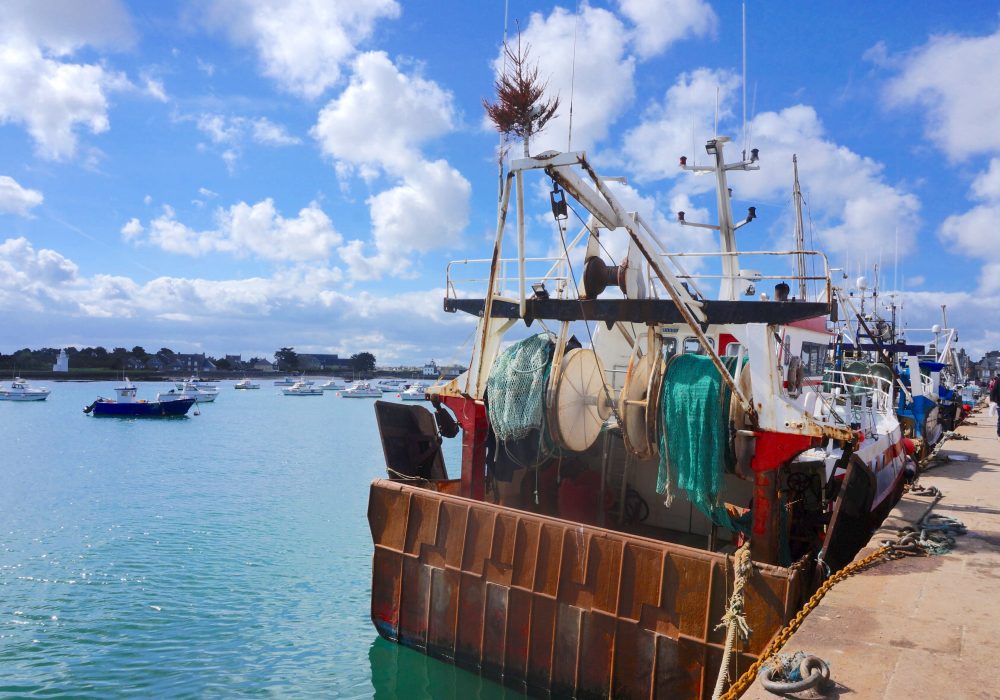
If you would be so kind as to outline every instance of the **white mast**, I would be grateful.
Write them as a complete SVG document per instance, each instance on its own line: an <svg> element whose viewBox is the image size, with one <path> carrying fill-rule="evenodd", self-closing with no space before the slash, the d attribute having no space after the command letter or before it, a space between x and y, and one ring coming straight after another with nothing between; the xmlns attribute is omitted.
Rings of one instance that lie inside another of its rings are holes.
<svg viewBox="0 0 1000 700"><path fill-rule="evenodd" d="M799 183L796 154L793 154L793 171L794 175L793 192L793 199L795 211L795 249L800 252L797 256L797 269L799 281L799 297L802 301L807 299L806 268L804 252L804 235L802 215L802 197Z"/></svg>

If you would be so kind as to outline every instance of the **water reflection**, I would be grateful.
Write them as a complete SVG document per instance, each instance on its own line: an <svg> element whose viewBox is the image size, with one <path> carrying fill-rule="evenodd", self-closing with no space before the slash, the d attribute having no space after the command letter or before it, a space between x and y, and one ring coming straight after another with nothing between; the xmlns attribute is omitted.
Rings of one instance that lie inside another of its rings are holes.
<svg viewBox="0 0 1000 700"><path fill-rule="evenodd" d="M374 695L377 700L391 700L415 698L431 698L435 700L463 700L467 699L492 700L512 700L529 696L458 668L452 664L444 662L376 636L368 649Z"/></svg>

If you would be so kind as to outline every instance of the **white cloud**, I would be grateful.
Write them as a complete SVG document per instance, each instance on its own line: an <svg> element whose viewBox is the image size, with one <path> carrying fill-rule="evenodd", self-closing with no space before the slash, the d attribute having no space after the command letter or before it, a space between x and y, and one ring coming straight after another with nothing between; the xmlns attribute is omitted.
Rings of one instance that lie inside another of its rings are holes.
<svg viewBox="0 0 1000 700"><path fill-rule="evenodd" d="M45 55L40 47L22 38L0 39L0 123L24 124L42 157L59 160L74 156L77 145L77 129L84 128L95 134L108 131L108 93L128 87L129 83L123 74L110 71L100 65L61 62Z"/></svg>
<svg viewBox="0 0 1000 700"><path fill-rule="evenodd" d="M199 187L198 191L200 195L208 199L213 199L219 196L216 192L204 187Z"/></svg>
<svg viewBox="0 0 1000 700"><path fill-rule="evenodd" d="M260 144L276 146L293 145L301 143L301 139L297 137L289 135L285 130L283 126L276 124L263 117L259 117L250 122L250 128L253 141Z"/></svg>
<svg viewBox="0 0 1000 700"><path fill-rule="evenodd" d="M400 361L421 362L435 356L440 361L468 361L467 351L455 354L476 320L465 314L443 314L440 309L444 289L425 289L379 294L362 291L352 295L336 289L342 282L341 270L318 263L307 263L277 270L269 276L244 279L211 279L158 277L143 283L122 275L81 276L73 262L50 250L36 250L25 238L0 241L0 308L8 322L26 330L40 346L64 346L69 338L86 338L81 344L166 346L183 349L266 354L283 345L293 345L300 349L345 353L373 351L380 362ZM197 345L172 339L198 337ZM372 331L372 320L378 320L378 331Z"/></svg>
<svg viewBox="0 0 1000 700"><path fill-rule="evenodd" d="M209 25L220 28L237 42L251 44L256 48L264 75L274 80L286 91L312 99L317 98L340 80L342 66L357 52L357 47L371 36L377 19L398 17L400 10L395 0L358 0L334 3L323 0L289 0L278 4L264 0L215 0L207 9L206 18Z"/></svg>
<svg viewBox="0 0 1000 700"><path fill-rule="evenodd" d="M25 303L34 309L42 308L50 297L50 289L75 279L78 272L77 265L53 250L47 249L36 250L27 239L22 237L6 240L0 244L0 308L10 308Z"/></svg>
<svg viewBox="0 0 1000 700"><path fill-rule="evenodd" d="M229 253L238 256L252 255L260 259L276 261L326 260L333 249L342 242L342 237L334 228L332 223L316 202L300 210L296 218L286 218L277 213L273 200L269 198L252 205L241 202L226 209L218 208L215 213L215 228L203 231L196 230L176 220L174 210L167 205L162 215L150 221L147 236L140 238L143 227L137 219L132 219L121 232L136 243L147 243L172 253L195 256L216 252Z"/></svg>
<svg viewBox="0 0 1000 700"><path fill-rule="evenodd" d="M901 58L902 70L888 85L886 95L890 106L901 107L920 105L926 109L926 129L928 137L952 159L962 159L975 154L1000 151L1000 131L995 126L996 116L1000 111L1000 35L1000 29L987 36L969 37L950 34L932 37L927 43L908 55Z"/></svg>
<svg viewBox="0 0 1000 700"><path fill-rule="evenodd" d="M301 139L289 134L284 127L263 117L252 118L239 116L230 116L214 113L203 113L195 118L196 127L209 138L213 143L224 148L220 155L230 172L234 171L235 166L241 155L244 143L249 140L258 144L275 147L295 145L301 143Z"/></svg>
<svg viewBox="0 0 1000 700"><path fill-rule="evenodd" d="M361 241L353 240L340 249L341 256L351 269L353 276L358 279L373 279L390 272L398 273L405 272L410 265L409 254L423 252L436 248L454 246L459 242L459 236L468 224L470 185L462 175L442 160L421 164L413 174L406 176L401 184L372 196L368 201L373 227L372 239L377 253L367 258L363 253Z"/></svg>
<svg viewBox="0 0 1000 700"><path fill-rule="evenodd" d="M131 241L137 239L143 234L145 230L138 218L133 217L122 227L120 231L125 241Z"/></svg>
<svg viewBox="0 0 1000 700"><path fill-rule="evenodd" d="M383 52L371 52L360 55L353 64L354 72L347 88L322 109L311 132L324 154L333 159L338 178L344 179L355 173L370 183L384 173L395 181L392 186L367 198L373 230L370 243L354 238L338 250L354 279L376 279L389 272L402 273L411 265L411 255L456 244L468 221L471 184L445 160L425 161L420 147L454 129L454 109L451 94L422 76L402 74Z"/></svg>
<svg viewBox="0 0 1000 700"><path fill-rule="evenodd" d="M635 26L632 39L638 54L644 58L655 56L672 44L688 36L704 36L714 33L719 19L709 4L703 0L619 0L618 4L622 12Z"/></svg>
<svg viewBox="0 0 1000 700"><path fill-rule="evenodd" d="M166 94L163 82L148 76L143 78L145 86L144 93L161 102L167 102L168 98Z"/></svg>
<svg viewBox="0 0 1000 700"><path fill-rule="evenodd" d="M43 196L41 192L23 187L10 176L2 175L0 179L0 212L12 213L25 217L30 216L30 209L41 204L43 200Z"/></svg>
<svg viewBox="0 0 1000 700"><path fill-rule="evenodd" d="M420 158L419 149L422 144L454 129L454 111L452 95L433 82L418 75L406 75L400 72L384 52L370 52L358 56L353 65L353 74L347 88L321 110L311 134L319 143L322 152L336 161L357 165L376 165L399 175Z"/></svg>
<svg viewBox="0 0 1000 700"><path fill-rule="evenodd" d="M720 120L732 117L731 106L734 94L740 83L738 76L729 71L700 68L689 73L682 74L674 85L667 90L663 102L651 105L638 125L626 133L623 142L623 151L631 169L639 178L652 179L677 176L681 171L677 165L680 155L689 155L689 163L706 162L703 149L704 143L714 132L714 119L717 97L720 101ZM702 187L712 187L706 180Z"/></svg>
<svg viewBox="0 0 1000 700"><path fill-rule="evenodd" d="M89 0L85 3L78 0L6 0L3 9L3 23L0 27L0 42L6 36L19 36L44 47L54 55L67 55L86 45L115 49L125 49L131 47L136 37L129 14L123 2L116 0Z"/></svg>
<svg viewBox="0 0 1000 700"><path fill-rule="evenodd" d="M213 77L215 70L214 64L205 61L199 57L196 57L196 63L198 70L199 70L209 77Z"/></svg>
<svg viewBox="0 0 1000 700"><path fill-rule="evenodd" d="M573 102L572 145L574 150L590 149L606 137L611 126L631 104L634 94L635 59L627 53L628 33L620 19L609 11L583 4L579 16L557 6L547 17L534 12L521 36L522 45L529 44L529 61L537 63L540 79L547 82L546 97L559 96L560 106L557 117L551 120L543 132L532 138L531 153L536 154L549 149L567 150L571 97ZM503 69L503 52L493 62L494 71L499 75ZM577 45L575 69L573 63L574 35ZM509 41L516 52L516 36ZM515 146L515 153L520 156L520 146Z"/></svg>
<svg viewBox="0 0 1000 700"><path fill-rule="evenodd" d="M983 320L997 318L996 308L1000 308L1000 288L989 294L980 291L972 293L968 292L916 291L902 293L902 318L907 328L926 328L941 322L941 304L946 305L949 325L958 329L959 346L964 348L974 357L983 355L986 351L996 349L999 336L995 326ZM930 334L909 330L906 334L908 342L926 342L930 340Z"/></svg>
<svg viewBox="0 0 1000 700"><path fill-rule="evenodd" d="M972 184L971 190L974 197L983 200L1000 200L1000 158L992 158L987 170L976 177Z"/></svg>

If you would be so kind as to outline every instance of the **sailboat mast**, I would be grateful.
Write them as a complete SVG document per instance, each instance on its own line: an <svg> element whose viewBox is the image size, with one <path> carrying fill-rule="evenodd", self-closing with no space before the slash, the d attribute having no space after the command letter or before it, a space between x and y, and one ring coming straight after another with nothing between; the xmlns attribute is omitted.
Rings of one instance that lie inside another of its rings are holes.
<svg viewBox="0 0 1000 700"><path fill-rule="evenodd" d="M799 282L799 297L802 301L807 299L806 267L804 253L804 236L802 212L802 197L799 183L796 154L793 154L793 171L794 175L793 194L795 213L795 249L799 252L797 256L797 271Z"/></svg>

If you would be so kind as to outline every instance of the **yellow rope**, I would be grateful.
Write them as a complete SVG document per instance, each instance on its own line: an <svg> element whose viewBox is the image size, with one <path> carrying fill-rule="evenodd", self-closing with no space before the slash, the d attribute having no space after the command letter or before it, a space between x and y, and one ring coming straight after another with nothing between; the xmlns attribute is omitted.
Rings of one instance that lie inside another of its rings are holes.
<svg viewBox="0 0 1000 700"><path fill-rule="evenodd" d="M735 700L751 686L762 666L781 649L791 636L800 626L806 617L819 603L828 591L838 582L872 565L885 557L894 558L900 555L896 550L895 544L887 544L862 559L847 565L835 573L822 584L786 627L776 634L761 653L759 657L727 691L719 700Z"/></svg>

